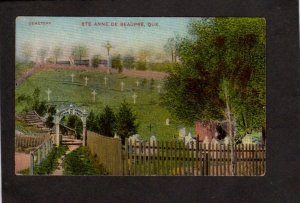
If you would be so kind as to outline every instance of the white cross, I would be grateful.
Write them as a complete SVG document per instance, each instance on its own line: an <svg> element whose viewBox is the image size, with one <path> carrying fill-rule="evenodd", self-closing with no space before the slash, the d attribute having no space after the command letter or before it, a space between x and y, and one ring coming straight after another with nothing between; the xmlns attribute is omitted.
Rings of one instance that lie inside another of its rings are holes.
<svg viewBox="0 0 300 203"><path fill-rule="evenodd" d="M105 87L107 86L107 82L108 78L106 76L104 77Z"/></svg>
<svg viewBox="0 0 300 203"><path fill-rule="evenodd" d="M48 101L50 101L50 95L52 91L48 88L49 89L45 92L48 94Z"/></svg>
<svg viewBox="0 0 300 203"><path fill-rule="evenodd" d="M88 79L89 78L85 77L85 86L87 86L87 83Z"/></svg>
<svg viewBox="0 0 300 203"><path fill-rule="evenodd" d="M95 98L96 94L97 94L95 90L94 89L92 93L93 97L93 102L95 102Z"/></svg>
<svg viewBox="0 0 300 203"><path fill-rule="evenodd" d="M137 79L136 83L137 87L138 87L140 83Z"/></svg>
<svg viewBox="0 0 300 203"><path fill-rule="evenodd" d="M73 72L71 75L72 79L72 84L73 82L74 76L75 76Z"/></svg>
<svg viewBox="0 0 300 203"><path fill-rule="evenodd" d="M133 97L133 103L136 104L136 102L137 94L135 92L132 97Z"/></svg>
<svg viewBox="0 0 300 203"><path fill-rule="evenodd" d="M124 84L125 85L123 81L119 84L121 84L121 90L122 92L124 88Z"/></svg>
<svg viewBox="0 0 300 203"><path fill-rule="evenodd" d="M159 85L157 86L158 90L158 93L162 92L161 91L161 85Z"/></svg>

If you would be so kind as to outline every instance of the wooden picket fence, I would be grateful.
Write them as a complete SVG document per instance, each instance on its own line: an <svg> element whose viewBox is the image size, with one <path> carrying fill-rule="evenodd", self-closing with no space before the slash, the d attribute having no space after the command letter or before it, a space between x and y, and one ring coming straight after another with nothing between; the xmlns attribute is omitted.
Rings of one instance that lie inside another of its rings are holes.
<svg viewBox="0 0 300 203"><path fill-rule="evenodd" d="M28 148L33 148L38 146L44 142L44 140L45 140L52 136L48 134L38 134L36 135L16 135L15 138L15 150L18 151Z"/></svg>
<svg viewBox="0 0 300 203"><path fill-rule="evenodd" d="M111 175L119 176L123 175L122 154L122 144L120 139L113 138L105 136L100 135L90 131L87 131L87 145L92 154L98 155L97 156L99 163L103 165L108 173Z"/></svg>
<svg viewBox="0 0 300 203"><path fill-rule="evenodd" d="M206 144L198 143L186 145L182 142L178 141L152 142L140 142L128 143L127 140L124 149L124 156L123 161L124 175L135 176L168 175L179 176L231 176L231 152L230 145L218 144ZM257 176L264 175L266 166L265 149L263 146L256 144L240 144L235 146L234 151L236 162L234 169L235 174L238 176Z"/></svg>

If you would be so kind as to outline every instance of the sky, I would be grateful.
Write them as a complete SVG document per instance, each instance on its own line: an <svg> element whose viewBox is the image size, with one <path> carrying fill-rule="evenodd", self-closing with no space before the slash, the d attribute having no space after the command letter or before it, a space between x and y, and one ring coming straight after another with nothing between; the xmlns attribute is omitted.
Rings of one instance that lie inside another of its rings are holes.
<svg viewBox="0 0 300 203"><path fill-rule="evenodd" d="M22 47L26 44L33 48L31 61L38 59L38 50L43 49L48 49L48 57L51 55L55 46L63 48L63 55L60 60L67 59L71 54L72 47L79 45L84 45L88 48L90 57L96 53L103 57L107 56L107 51L104 45L109 41L112 46L111 55L118 54L124 55L129 54L136 55L139 50L147 48L151 50L153 54L166 54L163 48L168 38L174 37L176 35L187 36L187 25L192 18L176 17L157 17L155 18L149 17L77 17L25 17L21 16L16 18L16 58L22 57ZM124 23L139 23L144 22L144 26L120 26ZM32 24L32 22L45 22L45 24Z"/></svg>

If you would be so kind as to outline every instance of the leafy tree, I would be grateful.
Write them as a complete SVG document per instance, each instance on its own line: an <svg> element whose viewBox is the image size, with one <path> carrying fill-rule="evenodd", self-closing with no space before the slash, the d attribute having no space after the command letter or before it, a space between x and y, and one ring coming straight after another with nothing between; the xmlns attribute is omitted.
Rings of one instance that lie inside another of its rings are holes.
<svg viewBox="0 0 300 203"><path fill-rule="evenodd" d="M58 59L63 53L62 49L60 47L56 46L53 51L53 54L55 59L55 63L57 63Z"/></svg>
<svg viewBox="0 0 300 203"><path fill-rule="evenodd" d="M116 117L112 109L108 106L106 106L103 111L99 116L98 121L97 120L99 127L99 132L102 136L103 135L110 137L113 137L116 127Z"/></svg>
<svg viewBox="0 0 300 203"><path fill-rule="evenodd" d="M122 102L118 112L116 116L116 129L118 134L121 138L123 144L125 141L125 139L134 134L137 133L137 129L138 125L136 123L136 116L132 111L132 110L129 105L125 100L124 102Z"/></svg>
<svg viewBox="0 0 300 203"><path fill-rule="evenodd" d="M83 58L81 57L86 57L88 54L88 50L86 46L79 45L74 47L73 46L72 53L72 57L73 55L75 59L77 59L81 60Z"/></svg>
<svg viewBox="0 0 300 203"><path fill-rule="evenodd" d="M118 71L120 74L123 70L123 67L121 61L121 56L119 55L115 55L117 56L113 56L112 59L112 67L119 70Z"/></svg>
<svg viewBox="0 0 300 203"><path fill-rule="evenodd" d="M134 68L134 64L135 60L133 56L129 55L127 55L123 57L123 66L129 69L133 69Z"/></svg>
<svg viewBox="0 0 300 203"><path fill-rule="evenodd" d="M41 63L44 63L45 59L45 57L46 57L48 53L47 49L43 48L41 48L38 52L39 55L41 60Z"/></svg>
<svg viewBox="0 0 300 203"><path fill-rule="evenodd" d="M32 58L32 54L33 50L32 47L28 42L24 42L21 46L21 52L23 56L26 63L28 63L30 59L31 56Z"/></svg>
<svg viewBox="0 0 300 203"><path fill-rule="evenodd" d="M146 70L146 62L144 61L138 60L136 64L136 69L139 70Z"/></svg>
<svg viewBox="0 0 300 203"><path fill-rule="evenodd" d="M239 133L254 130L258 130L265 126L265 20L261 18L214 18L195 21L190 24L190 37L183 40L180 45L180 56L182 64L176 66L166 81L165 86L166 91L162 99L167 108L174 114L187 122L192 123L197 120L207 121L214 120L218 122L223 120L227 120L228 131L232 144L236 135L234 129L237 129ZM235 159L232 149L232 173L234 176Z"/></svg>
<svg viewBox="0 0 300 203"><path fill-rule="evenodd" d="M100 55L94 55L92 59L92 66L96 68L96 66L97 68L100 62Z"/></svg>

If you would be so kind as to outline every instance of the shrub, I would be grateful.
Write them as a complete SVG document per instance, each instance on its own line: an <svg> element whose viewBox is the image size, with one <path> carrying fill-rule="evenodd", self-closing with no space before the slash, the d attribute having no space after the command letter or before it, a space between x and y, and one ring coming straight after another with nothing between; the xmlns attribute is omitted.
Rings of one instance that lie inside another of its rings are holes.
<svg viewBox="0 0 300 203"><path fill-rule="evenodd" d="M92 65L94 68L98 67L98 66L100 62L100 56L98 55L94 55L92 59Z"/></svg>

